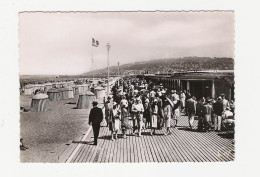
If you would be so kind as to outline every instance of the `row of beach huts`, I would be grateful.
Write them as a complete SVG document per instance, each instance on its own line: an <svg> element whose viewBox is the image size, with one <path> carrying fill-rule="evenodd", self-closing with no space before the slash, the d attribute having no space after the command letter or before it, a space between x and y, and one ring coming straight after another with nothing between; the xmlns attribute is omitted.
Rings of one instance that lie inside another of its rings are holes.
<svg viewBox="0 0 260 177"><path fill-rule="evenodd" d="M101 99L106 96L107 92L107 84L105 79L96 79L94 80L87 80L83 82L70 81L62 82L49 83L39 84L29 84L25 85L21 88L23 95L28 95L33 96L31 102L31 106L29 111L37 112L48 111L50 107L50 102L57 102L63 100L71 99L77 96L77 104L76 109L85 109L90 107L92 102L97 99ZM115 76L114 78L110 78L109 83L110 87L115 84L115 83L119 78Z"/></svg>

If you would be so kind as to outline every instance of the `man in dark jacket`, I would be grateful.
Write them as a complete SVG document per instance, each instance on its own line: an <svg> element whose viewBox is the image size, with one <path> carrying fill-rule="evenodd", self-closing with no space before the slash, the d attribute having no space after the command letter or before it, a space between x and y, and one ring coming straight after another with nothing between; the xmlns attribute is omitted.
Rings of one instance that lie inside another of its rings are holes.
<svg viewBox="0 0 260 177"><path fill-rule="evenodd" d="M203 115L203 110L205 101L203 98L197 103L196 107L196 111L198 116L198 131L203 131L204 128L205 130L205 123Z"/></svg>
<svg viewBox="0 0 260 177"><path fill-rule="evenodd" d="M222 118L223 109L223 105L221 97L219 97L216 102L217 103L213 104L213 108L215 116L215 125L214 127L215 131L219 131L221 130Z"/></svg>
<svg viewBox="0 0 260 177"><path fill-rule="evenodd" d="M97 140L99 135L100 125L103 119L103 114L102 109L97 107L98 103L99 102L93 101L93 107L90 112L89 119L89 125L93 124L92 125L94 136L94 141L93 145L97 145Z"/></svg>

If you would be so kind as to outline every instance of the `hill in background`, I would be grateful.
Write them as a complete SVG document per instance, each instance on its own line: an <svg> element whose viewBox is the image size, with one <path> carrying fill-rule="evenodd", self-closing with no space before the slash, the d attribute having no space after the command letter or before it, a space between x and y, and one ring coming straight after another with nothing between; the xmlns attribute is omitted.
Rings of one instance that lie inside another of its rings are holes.
<svg viewBox="0 0 260 177"><path fill-rule="evenodd" d="M168 73L184 71L197 70L233 70L234 68L234 59L230 58L219 58L199 57L186 57L182 58L160 59L132 63L121 65L120 68L120 74L129 73L134 73L138 74L143 73L146 71L150 74L163 73ZM107 68L103 68L105 69L94 70L95 76L103 76L107 74ZM118 70L118 66L111 66L110 69L110 74L113 75L117 75ZM86 76L88 75L92 75L92 72L89 72L82 74Z"/></svg>

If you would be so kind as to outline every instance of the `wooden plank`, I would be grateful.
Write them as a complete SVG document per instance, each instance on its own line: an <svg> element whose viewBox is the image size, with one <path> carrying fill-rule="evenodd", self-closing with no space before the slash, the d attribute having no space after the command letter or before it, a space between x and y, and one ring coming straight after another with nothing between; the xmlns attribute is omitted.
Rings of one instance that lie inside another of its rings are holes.
<svg viewBox="0 0 260 177"><path fill-rule="evenodd" d="M120 141L119 139L115 141L116 145L115 143L115 153L114 151L115 158L114 162L118 162L117 163L119 162L120 151L119 147Z"/></svg>
<svg viewBox="0 0 260 177"><path fill-rule="evenodd" d="M100 144L98 143L96 147L95 145L93 148L94 150L91 152L93 153L89 161L91 162L95 162L94 163L98 161L99 156L101 152ZM101 126L100 135L101 135L105 134L102 132L104 132L104 128L102 127ZM102 142L99 143L101 143L103 142L100 140L98 140Z"/></svg>
<svg viewBox="0 0 260 177"><path fill-rule="evenodd" d="M85 156L84 161L86 162L90 162L90 160L93 154L94 150L94 146L92 145L88 145L88 151L89 149L87 156ZM92 141L92 139L94 135L93 136L93 131L91 131L90 138L89 140Z"/></svg>
<svg viewBox="0 0 260 177"><path fill-rule="evenodd" d="M127 144L128 140L126 138L124 141L123 148L122 146L123 150L123 162L128 162L128 155L127 157L128 148ZM127 134L127 131L126 132Z"/></svg>
<svg viewBox="0 0 260 177"><path fill-rule="evenodd" d="M173 134L174 135L170 137L175 137L171 139L175 146L178 150L177 152L179 153L179 157L180 155L184 160L185 161L190 161L188 162L194 161L189 157L190 155L190 153L189 155L183 146L181 146L181 143L178 137L179 135L178 136L178 131L172 132Z"/></svg>
<svg viewBox="0 0 260 177"><path fill-rule="evenodd" d="M154 151L154 155L156 155L152 158L156 159L155 158L159 161L157 162L163 162L163 158L161 154L159 153L160 149L159 150L158 145L155 140L156 140L155 137L155 136L159 136L157 135L152 135L154 136L150 136L149 139L151 143L151 147L152 147ZM157 132L155 133L158 133L158 129Z"/></svg>
<svg viewBox="0 0 260 177"><path fill-rule="evenodd" d="M167 145L168 150L170 153L174 162L183 162L183 160L181 156L177 153L177 149L175 148L173 147L175 147L173 141L172 143L172 138L174 138L174 133L172 132L177 131L179 131L175 128L172 128L171 131L171 133L170 137L166 138L168 139L163 139L165 143L166 147ZM174 125L173 123L175 122L171 121L171 125L173 126Z"/></svg>
<svg viewBox="0 0 260 177"><path fill-rule="evenodd" d="M77 162L78 161L82 154L84 149L82 145L80 148L74 156L71 161L72 162Z"/></svg>
<svg viewBox="0 0 260 177"><path fill-rule="evenodd" d="M111 144L110 148L109 161L109 162L113 162L114 158L115 142L114 144L115 141L111 141L110 144Z"/></svg>
<svg viewBox="0 0 260 177"><path fill-rule="evenodd" d="M212 149L212 144L206 139L204 139L205 135L198 133L195 137L194 134L190 133L190 136L195 140L197 140L194 142L200 142L201 146L200 144L200 150L204 152L202 153L205 154L206 158L210 160L208 161L220 161L220 160L215 154L214 149Z"/></svg>
<svg viewBox="0 0 260 177"><path fill-rule="evenodd" d="M86 161L87 159L90 155L91 146L89 145L85 145L85 151L80 161L82 162L80 163L84 163L88 161ZM90 137L88 140L90 141Z"/></svg>
<svg viewBox="0 0 260 177"><path fill-rule="evenodd" d="M162 162L167 162L167 159L165 155L161 146L163 145L161 144L160 143L160 138L162 138L163 134L162 130L157 130L158 135L153 136L152 138L154 139L154 143L157 148L158 152L159 156L160 155Z"/></svg>
<svg viewBox="0 0 260 177"><path fill-rule="evenodd" d="M185 137L183 136L180 134L178 134L182 136L179 136L182 138L180 139L185 138L187 142L189 140L186 138L190 138L190 134L191 132L190 131L186 131L186 132L182 134L186 136ZM197 156L196 158L196 154L193 152L193 157L195 157L195 159L196 159L199 160L197 159L201 160L200 157ZM182 116L179 118L183 119L186 117ZM185 135L188 134L187 136ZM190 145L192 145L191 143ZM187 150L189 150L188 148ZM193 131L193 133L194 133L194 132ZM193 148L193 150L194 150L194 149Z"/></svg>
<svg viewBox="0 0 260 177"><path fill-rule="evenodd" d="M169 141L166 141L166 144L167 142L169 146L172 150L175 156L178 160L178 161L183 162L186 160L183 158L182 152L176 144L175 140L174 133L173 131L177 131L175 128L172 132L172 134L170 138L169 136Z"/></svg>
<svg viewBox="0 0 260 177"><path fill-rule="evenodd" d="M145 129L144 132L146 135L143 136L143 140L142 143L143 147L145 150L145 155L147 160L145 161L149 162L153 162L153 159L151 155L151 152L148 140L147 141L147 136L149 136L149 134L148 129Z"/></svg>
<svg viewBox="0 0 260 177"><path fill-rule="evenodd" d="M196 148L193 147L191 143L191 139L188 139L189 135L186 135L190 132L184 132L181 134L179 134L180 141L188 152L189 152L190 155L191 153L190 157L191 157L193 161L197 161L200 162L201 160L201 158L196 155Z"/></svg>
<svg viewBox="0 0 260 177"><path fill-rule="evenodd" d="M211 135L212 139L217 140L213 142L215 143L215 144L218 148L222 149L226 149L224 150L227 151L234 152L234 144L233 146L232 141L231 139L227 139L223 138L216 134L218 133L214 132L211 132ZM230 153L227 154L229 154L228 156L224 156L228 161L232 161L234 158L234 154Z"/></svg>
<svg viewBox="0 0 260 177"><path fill-rule="evenodd" d="M101 157L103 154L103 149L104 151L103 145L105 140L104 139L100 139L100 138L98 139L98 143L96 147L95 146L96 151L95 152L95 156L93 160L94 163L100 163L101 159ZM101 127L99 137L100 137L100 136L104 135L104 131L105 131L103 127Z"/></svg>
<svg viewBox="0 0 260 177"><path fill-rule="evenodd" d="M144 138L144 143L147 150L148 151L146 151L148 156L149 162L153 162L157 160L154 160L152 156L154 155L152 154L153 152L151 148L150 141L149 143L148 137L150 136L149 133L150 133L148 129L145 130L146 136Z"/></svg>
<svg viewBox="0 0 260 177"><path fill-rule="evenodd" d="M131 154L130 152L131 162L134 163L137 161L137 160L135 156L135 147L134 140L135 136L133 135L131 135L130 138L130 142L131 152L130 150ZM133 121L131 121L132 125L133 127Z"/></svg>
<svg viewBox="0 0 260 177"><path fill-rule="evenodd" d="M136 135L135 133L133 137L132 135L132 148L133 146L132 151L134 158L134 163L140 162L139 161L137 148Z"/></svg>
<svg viewBox="0 0 260 177"><path fill-rule="evenodd" d="M137 137L133 137L134 141L135 145L134 143L135 147L134 152L135 152L135 156L137 161L135 162L141 162L141 157L140 150L138 146L138 139L137 138L139 137L135 136Z"/></svg>
<svg viewBox="0 0 260 177"><path fill-rule="evenodd" d="M123 162L127 162L127 146L126 145L127 139L123 139L121 146L122 152L121 158L122 157L121 159L120 157L120 162L123 163Z"/></svg>
<svg viewBox="0 0 260 177"><path fill-rule="evenodd" d="M172 162L176 161L175 158L172 153L170 147L167 146L170 146L166 143L168 139L170 139L169 135L170 136L169 134L168 136L167 136L160 138L160 144L162 144L162 147L165 153L168 158L168 162Z"/></svg>
<svg viewBox="0 0 260 177"><path fill-rule="evenodd" d="M207 146L207 150L211 151L210 152L211 159L212 158L217 159L217 161L226 161L228 160L224 158L226 157L219 157L217 154L218 146L213 142L211 140L208 134L204 134L206 135L200 135L196 137L194 137L200 139L201 143L203 143L208 142ZM190 135L193 136L195 135Z"/></svg>
<svg viewBox="0 0 260 177"><path fill-rule="evenodd" d="M111 149L111 145L112 141L111 140L109 141L108 142L107 152L105 160L106 163L109 162L110 158ZM109 133L110 133L110 132L109 131ZM110 162L111 162L111 161L110 160Z"/></svg>
<svg viewBox="0 0 260 177"><path fill-rule="evenodd" d="M159 162L160 160L159 161L160 157L157 156L155 151L155 147L154 149L152 142L151 141L151 136L147 136L146 138L149 145L151 158L152 158L152 162Z"/></svg>
<svg viewBox="0 0 260 177"><path fill-rule="evenodd" d="M208 158L207 157L207 152L203 151L203 149L201 149L202 146L200 142L198 141L193 141L196 139L192 138L189 134L187 137L189 142L193 149L193 150L196 154L197 158L199 158L199 161L205 162L206 161L212 161Z"/></svg>
<svg viewBox="0 0 260 177"><path fill-rule="evenodd" d="M211 144L209 143L205 143L207 144L203 144L207 151L210 149ZM198 140L197 137L196 135L195 138L197 141L198 142L200 142L204 143L209 141L204 141L206 140L202 141L201 142L201 138L204 138L202 137L201 136ZM195 132L189 132L189 139L191 136L194 137ZM211 156L214 155L214 152L211 151L210 155L211 153ZM210 160L210 161L214 160L215 161L217 160L211 159ZM198 135L200 136L200 134Z"/></svg>
<svg viewBox="0 0 260 177"><path fill-rule="evenodd" d="M83 160L87 152L88 148L87 144L86 146L85 144L83 147L83 152L81 156L78 161L78 163L82 163Z"/></svg>
<svg viewBox="0 0 260 177"><path fill-rule="evenodd" d="M168 139L162 139L163 143L166 147L167 148L167 152L169 152L169 154L171 157L172 161L170 162L181 162L181 161L175 151L172 147L173 147L172 143L170 141L170 137L166 138Z"/></svg>
<svg viewBox="0 0 260 177"><path fill-rule="evenodd" d="M105 130L108 130L104 127L101 127L101 128L98 141L98 146L100 151L99 154L98 158L95 160L95 162L100 163L101 163L102 156L104 155L105 145L105 144L107 140L103 139L100 139L100 137L105 136L107 131Z"/></svg>
<svg viewBox="0 0 260 177"><path fill-rule="evenodd" d="M104 130L102 134L101 132L101 137L104 137L104 139L102 139L104 143L103 143L101 147L102 147L103 151L102 152L101 151L102 155L100 155L100 160L97 162L103 163L101 162L105 162L105 156L106 158L108 148L107 148L109 140L105 139L104 135L105 136L107 136L109 133L109 131L107 127L102 127Z"/></svg>
<svg viewBox="0 0 260 177"><path fill-rule="evenodd" d="M202 155L200 151L198 154L198 150L200 149L199 145L198 147L196 143L195 145L194 142L192 138L190 138L189 132L183 139L185 138L185 145L189 147L191 152L196 160L196 161L201 162L205 161L207 159L203 159L202 157L203 153Z"/></svg>
<svg viewBox="0 0 260 177"><path fill-rule="evenodd" d="M141 159L140 158L141 162L146 162L146 159L144 153L145 150L142 146L143 136L139 137L137 140L138 144L138 148L140 153L139 152Z"/></svg>
<svg viewBox="0 0 260 177"><path fill-rule="evenodd" d="M131 134L129 137L129 145L130 149L129 154L130 162L133 162L131 163L135 162L134 154L133 145L133 137Z"/></svg>

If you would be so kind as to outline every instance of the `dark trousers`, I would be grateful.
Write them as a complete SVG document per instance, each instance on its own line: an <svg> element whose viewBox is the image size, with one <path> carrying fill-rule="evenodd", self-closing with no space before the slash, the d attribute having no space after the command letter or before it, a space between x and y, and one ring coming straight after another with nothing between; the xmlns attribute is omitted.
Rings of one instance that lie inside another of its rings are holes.
<svg viewBox="0 0 260 177"><path fill-rule="evenodd" d="M97 144L97 141L99 134L100 129L100 125L92 125L94 136L94 144Z"/></svg>
<svg viewBox="0 0 260 177"><path fill-rule="evenodd" d="M198 131L202 131L205 127L205 122L204 118L200 115L198 117Z"/></svg>

